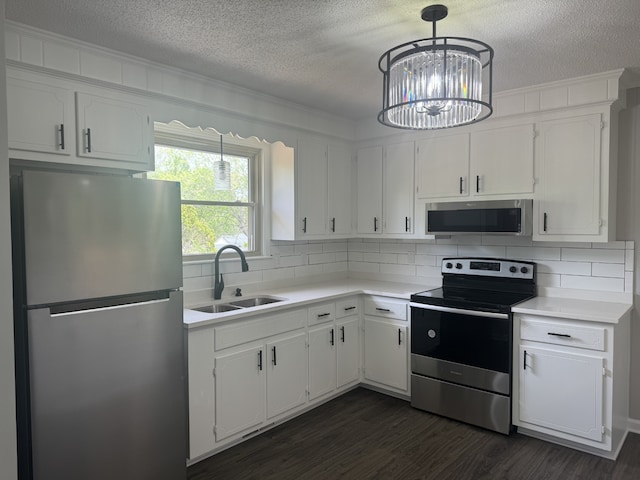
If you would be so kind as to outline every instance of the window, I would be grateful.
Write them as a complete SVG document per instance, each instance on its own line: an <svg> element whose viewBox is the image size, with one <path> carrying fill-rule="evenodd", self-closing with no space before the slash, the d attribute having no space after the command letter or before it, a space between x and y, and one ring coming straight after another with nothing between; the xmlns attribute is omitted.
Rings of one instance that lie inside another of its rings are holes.
<svg viewBox="0 0 640 480"><path fill-rule="evenodd" d="M188 137L156 131L155 171L147 174L147 178L177 181L181 183L183 255L192 259L209 258L227 243L235 245L250 255L260 254L260 238L259 205L256 199L260 199L258 168L260 150L224 138L223 167L220 151L220 137L216 134L206 132L197 138Z"/></svg>

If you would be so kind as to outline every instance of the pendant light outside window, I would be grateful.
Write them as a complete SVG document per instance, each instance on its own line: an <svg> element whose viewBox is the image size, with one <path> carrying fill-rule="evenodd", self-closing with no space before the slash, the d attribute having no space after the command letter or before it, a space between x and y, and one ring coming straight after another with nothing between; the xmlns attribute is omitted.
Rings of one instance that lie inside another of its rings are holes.
<svg viewBox="0 0 640 480"><path fill-rule="evenodd" d="M384 53L379 60L379 67L383 74L383 105L377 119L381 124L396 128L422 130L447 128L465 125L483 120L492 115L492 71L493 49L485 43L467 38L436 36L436 22L446 17L449 11L445 5L432 5L422 9L421 16L424 21L432 22L433 34L432 38L411 41L393 48ZM484 93L488 101L483 101Z"/></svg>
<svg viewBox="0 0 640 480"><path fill-rule="evenodd" d="M230 162L224 160L223 143L223 138L220 134L220 161L215 161L214 168L214 190L219 191L226 191L231 190L230 167Z"/></svg>

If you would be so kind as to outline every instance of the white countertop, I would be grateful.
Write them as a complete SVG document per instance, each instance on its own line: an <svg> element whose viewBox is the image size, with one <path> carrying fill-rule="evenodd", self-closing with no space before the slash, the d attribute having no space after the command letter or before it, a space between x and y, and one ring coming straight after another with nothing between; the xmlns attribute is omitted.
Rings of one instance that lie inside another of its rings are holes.
<svg viewBox="0 0 640 480"><path fill-rule="evenodd" d="M624 303L587 300L581 299L546 297L539 296L519 304L511 309L516 313L522 313L548 316L558 318L572 319L617 324L624 315L632 308L632 304Z"/></svg>
<svg viewBox="0 0 640 480"><path fill-rule="evenodd" d="M275 312L284 308L301 307L307 304L325 300L329 301L349 295L364 294L385 296L409 300L411 294L416 292L438 287L439 285L422 285L393 282L375 281L352 278L346 278L327 282L304 284L304 285L273 289L260 289L260 295L264 295L285 298L286 300L261 306L227 312L215 313L206 313L185 309L183 321L187 329L233 320L250 317L254 315ZM225 303L239 299L233 296L222 300L215 301L215 303ZM248 298L256 295L247 295Z"/></svg>

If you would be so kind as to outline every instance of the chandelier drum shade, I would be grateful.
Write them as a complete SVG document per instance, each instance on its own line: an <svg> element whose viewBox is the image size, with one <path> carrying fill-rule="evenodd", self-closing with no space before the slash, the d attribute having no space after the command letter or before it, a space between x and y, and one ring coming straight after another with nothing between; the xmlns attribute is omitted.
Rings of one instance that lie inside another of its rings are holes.
<svg viewBox="0 0 640 480"><path fill-rule="evenodd" d="M380 57L379 67L383 74L383 106L378 116L379 122L390 127L421 130L447 128L465 125L485 119L492 114L492 73L493 49L484 42L460 37L436 37L436 22L446 17L448 10L444 5L432 5L422 10L422 20L433 22L433 37L409 42L390 49Z"/></svg>

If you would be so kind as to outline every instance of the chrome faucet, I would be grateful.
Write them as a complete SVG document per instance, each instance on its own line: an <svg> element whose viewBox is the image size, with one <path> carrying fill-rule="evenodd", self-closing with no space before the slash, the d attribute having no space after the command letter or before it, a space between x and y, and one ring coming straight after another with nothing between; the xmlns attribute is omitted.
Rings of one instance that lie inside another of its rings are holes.
<svg viewBox="0 0 640 480"><path fill-rule="evenodd" d="M234 245L229 244L220 248L216 254L214 263L215 269L214 294L214 299L220 299L222 292L224 288L224 281L221 274L219 272L219 258L222 252L227 249L232 249L236 251L240 257L241 261L242 268L242 272L245 272L249 270L248 264L246 258L244 254L240 248Z"/></svg>

